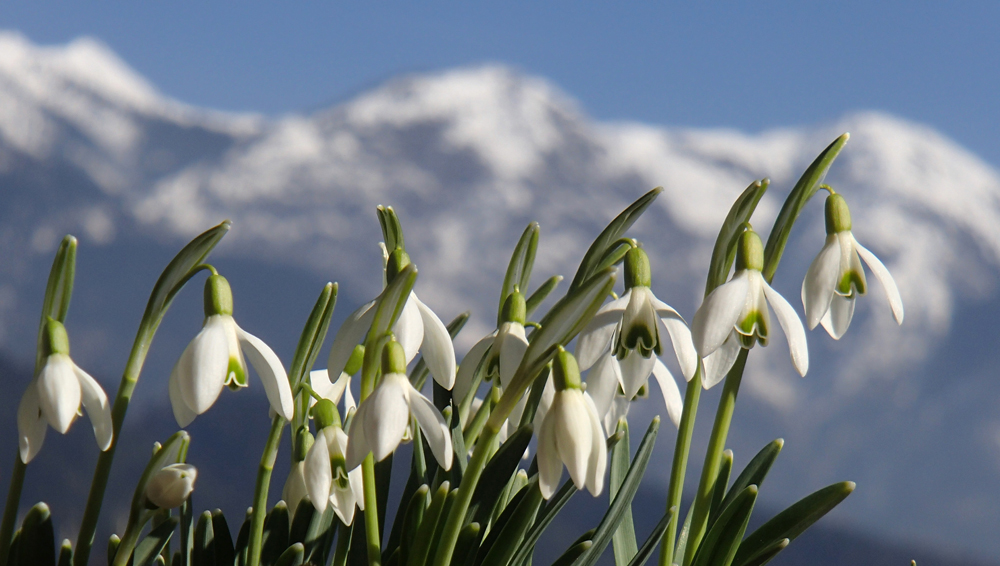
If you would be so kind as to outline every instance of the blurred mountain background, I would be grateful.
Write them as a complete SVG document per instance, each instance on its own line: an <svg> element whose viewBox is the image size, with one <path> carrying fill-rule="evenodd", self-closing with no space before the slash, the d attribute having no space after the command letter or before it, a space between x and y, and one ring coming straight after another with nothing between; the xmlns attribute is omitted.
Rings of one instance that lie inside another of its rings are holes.
<svg viewBox="0 0 1000 566"><path fill-rule="evenodd" d="M79 237L77 283L67 324L74 358L113 395L150 289L169 259L189 238L228 217L235 225L210 260L233 284L237 321L288 361L311 305L327 280L341 284L334 325L381 288L377 204L392 204L402 220L409 253L420 269L418 294L446 321L468 309L473 315L457 341L459 355L494 326L499 287L513 245L528 221L542 224L535 283L553 274L571 276L593 236L626 205L655 185L666 189L631 232L651 254L654 292L690 320L702 295L711 246L732 200L754 179L772 179L753 224L766 233L783 199L805 167L835 137L848 130L852 138L825 179L851 204L856 238L883 260L897 280L906 309L906 323L897 327L874 277L847 336L835 343L821 330L809 333L811 370L801 379L790 365L783 337L752 354L729 441L739 468L765 443L784 437L786 446L762 492L759 508L776 511L815 489L843 479L858 482L857 492L773 563L779 564L856 562L899 565L910 559L953 564L998 564L1000 511L1000 420L994 324L1000 314L1000 177L994 168L935 129L881 112L863 112L808 126L745 133L737 130L674 128L591 119L572 97L544 79L496 64L401 76L318 112L277 117L223 112L187 105L162 94L96 39L83 38L63 46L39 47L15 32L0 33L0 383L4 384L2 471L16 455L14 411L29 377L42 293L54 250L67 232ZM252 378L249 391L223 394L218 405L191 425L190 461L200 468L196 506L224 508L233 526L246 508L268 421L262 388ZM122 526L132 488L152 444L176 430L165 391L170 368L202 323L200 280L177 298L155 341L122 437L106 505L104 535ZM22 509L43 498L52 505L60 536L74 535L96 455L90 429L80 422L66 438L52 433L27 479ZM820 200L806 207L773 285L801 312L800 279L825 240ZM663 428L636 515L640 537L661 514L673 440L670 424ZM705 394L688 479L695 482L719 388ZM655 393L631 412L634 431L662 410ZM590 525L575 524L569 511L551 546L561 549ZM270 490L276 501L285 475L280 469ZM587 506L589 495L578 495L573 505Z"/></svg>

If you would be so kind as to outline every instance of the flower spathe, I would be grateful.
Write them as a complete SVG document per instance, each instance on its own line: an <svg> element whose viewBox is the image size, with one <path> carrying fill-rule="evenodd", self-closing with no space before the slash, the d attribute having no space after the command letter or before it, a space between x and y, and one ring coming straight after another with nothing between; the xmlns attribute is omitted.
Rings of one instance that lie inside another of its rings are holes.
<svg viewBox="0 0 1000 566"><path fill-rule="evenodd" d="M184 463L175 463L162 468L152 477L147 485L145 493L148 500L161 509L169 509L178 507L185 502L193 491L195 482L197 478L197 469L192 465Z"/></svg>
<svg viewBox="0 0 1000 566"><path fill-rule="evenodd" d="M234 390L248 386L245 356L257 372L273 411L287 420L291 420L294 409L293 397L285 369L276 354L263 341L241 329L232 316L232 299L228 284L222 276L212 275L206 283L206 318L202 329L188 345L172 370L169 381L169 395L174 415L179 426L184 427L212 406L226 385Z"/></svg>
<svg viewBox="0 0 1000 566"><path fill-rule="evenodd" d="M804 329L800 320L791 305L765 281L761 272L763 265L763 246L758 235L750 229L742 234L738 243L735 274L730 281L716 288L707 296L695 315L692 326L694 344L700 356L704 358L705 374L703 385L707 390L723 379L735 362L741 347L749 349L757 342L766 347L770 334L770 318L768 304L773 309L786 336L793 365L803 377L808 371L808 348Z"/></svg>
<svg viewBox="0 0 1000 566"><path fill-rule="evenodd" d="M548 500L555 493L565 465L577 489L587 488L595 497L603 491L604 477L607 461L606 438L594 402L588 394L582 390L576 360L571 354L560 348L555 359L553 375L556 390L552 404L542 420L538 435L537 458L540 490L543 497Z"/></svg>
<svg viewBox="0 0 1000 566"><path fill-rule="evenodd" d="M389 341L383 351L383 376L371 394L361 402L351 422L348 434L349 438L346 454L347 470L354 470L371 451L376 461L381 461L395 450L402 441L411 417L415 418L436 459L445 470L449 470L452 463L453 451L450 431L443 417L434 404L412 386L405 373L405 353L398 341Z"/></svg>
<svg viewBox="0 0 1000 566"><path fill-rule="evenodd" d="M852 232L849 209L841 195L834 193L828 196L825 204L827 236L826 243L810 266L803 281L801 295L808 327L811 331L820 323L833 339L841 338L850 325L853 315L856 297L866 295L867 283L861 262L866 263L882 286L884 290L894 317L898 324L902 324L904 312L900 294L893 278L882 262L871 252L859 244Z"/></svg>
<svg viewBox="0 0 1000 566"><path fill-rule="evenodd" d="M19 454L22 462L27 464L36 456L43 443L48 425L65 435L76 418L82 406L91 421L100 451L106 451L111 446L113 438L112 416L107 396L97 381L73 362L69 355L68 335L60 322L49 319L46 325L43 346L48 352L40 371L30 383L20 402L17 415L19 443Z"/></svg>

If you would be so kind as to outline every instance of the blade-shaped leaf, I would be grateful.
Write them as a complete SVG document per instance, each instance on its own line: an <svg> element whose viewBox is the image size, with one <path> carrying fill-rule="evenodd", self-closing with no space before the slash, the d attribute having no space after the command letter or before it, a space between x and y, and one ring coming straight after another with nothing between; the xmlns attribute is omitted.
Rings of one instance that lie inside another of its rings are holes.
<svg viewBox="0 0 1000 566"><path fill-rule="evenodd" d="M213 537L214 535L216 562L220 565L228 565L234 563L235 553L232 537L228 524L221 510L216 508L212 513Z"/></svg>
<svg viewBox="0 0 1000 566"><path fill-rule="evenodd" d="M743 224L749 221L760 199L768 188L769 179L759 180L748 186L732 206L721 228L712 253L705 292L705 296L721 284L725 283L735 258L737 241L739 236L743 231Z"/></svg>
<svg viewBox="0 0 1000 566"><path fill-rule="evenodd" d="M728 486L733 463L733 452L727 448L722 454L720 460L720 467L716 481L710 508L708 526L711 527L723 507L722 503L727 491Z"/></svg>
<svg viewBox="0 0 1000 566"><path fill-rule="evenodd" d="M384 241L387 251L390 253L397 249L405 249L405 243L402 229L397 215L391 206L386 207L379 205L377 208L377 214L383 234Z"/></svg>
<svg viewBox="0 0 1000 566"><path fill-rule="evenodd" d="M507 510L513 510L510 517L492 544L482 563L483 566L504 566L510 563L510 560L515 553L520 542L531 525L543 500L540 491L537 486L537 476L519 492L526 494L515 507L512 500Z"/></svg>
<svg viewBox="0 0 1000 566"><path fill-rule="evenodd" d="M629 470L626 474L619 491L599 525L593 539L594 544L575 564L579 566L592 566L597 563L605 549L610 542L613 534L624 516L625 511L634 497L649 461L658 431L661 419L657 416L653 420L649 426L638 448Z"/></svg>
<svg viewBox="0 0 1000 566"><path fill-rule="evenodd" d="M300 566L303 562L305 550L303 543L295 543L284 550L275 563L275 566Z"/></svg>
<svg viewBox="0 0 1000 566"><path fill-rule="evenodd" d="M481 531L480 524L473 522L464 526L460 532L453 556L452 562L452 566L459 566L472 563L475 558L475 553L478 549L478 543Z"/></svg>
<svg viewBox="0 0 1000 566"><path fill-rule="evenodd" d="M42 356L43 352L42 341L46 324L49 317L60 322L65 322L72 295L75 276L75 265L77 245L77 241L74 236L65 236L56 252L50 272L44 297L36 351L37 352L35 369L36 374L41 367L43 362Z"/></svg>
<svg viewBox="0 0 1000 566"><path fill-rule="evenodd" d="M569 566L576 563L580 557L592 549L593 545L593 541L589 540L585 540L577 543L572 546L553 562L552 566Z"/></svg>
<svg viewBox="0 0 1000 566"><path fill-rule="evenodd" d="M609 497L612 502L618 492L630 465L630 446L627 420L623 417L618 421L617 432L622 435L621 441L617 443L611 452L609 480ZM615 562L618 566L627 566L638 550L631 507L630 503L625 509L624 516L613 536L613 546Z"/></svg>
<svg viewBox="0 0 1000 566"><path fill-rule="evenodd" d="M522 234L511 256L502 286L498 311L497 327L502 323L502 309L508 295L513 292L516 285L522 293L527 293L528 286L537 248L539 236L539 224L533 221L527 227Z"/></svg>
<svg viewBox="0 0 1000 566"><path fill-rule="evenodd" d="M415 265L411 263L404 267L386 287L378 297L375 314L368 336L368 342L376 339L388 332L399 316L408 299L417 278L417 270Z"/></svg>
<svg viewBox="0 0 1000 566"><path fill-rule="evenodd" d="M639 548L628 566L643 566L650 556L658 546L663 535L676 512L676 507L672 507L661 519L653 529L641 547Z"/></svg>
<svg viewBox="0 0 1000 566"><path fill-rule="evenodd" d="M498 496L515 472L530 441L533 433L533 425L525 425L518 428L500 447L486 465L477 484L466 515L482 525L485 524L496 503Z"/></svg>
<svg viewBox="0 0 1000 566"><path fill-rule="evenodd" d="M183 285L194 273L194 269L202 263L231 227L231 222L227 220L199 235L186 245L173 259L164 270L154 286L143 319L147 320L158 320L173 298Z"/></svg>
<svg viewBox="0 0 1000 566"><path fill-rule="evenodd" d="M210 511L205 511L200 515L195 529L194 540L194 545L192 555L192 564L195 566L215 566L216 562L214 532L212 516Z"/></svg>
<svg viewBox="0 0 1000 566"><path fill-rule="evenodd" d="M150 566L168 543L179 520L175 517L170 517L151 530L149 534L141 541L136 545L133 555L133 562L134 566Z"/></svg>
<svg viewBox="0 0 1000 566"><path fill-rule="evenodd" d="M767 281L771 282L781 258L792 228L799 214L809 200L816 192L820 184L834 161L848 140L850 135L845 133L832 142L810 165L800 178L786 199L770 232L764 251L764 267L762 274Z"/></svg>
<svg viewBox="0 0 1000 566"><path fill-rule="evenodd" d="M661 186L651 190L638 199L612 220L591 245L584 257L570 286L570 292L574 291L600 271L596 268L605 256L609 247L613 246L650 205L663 190Z"/></svg>
<svg viewBox="0 0 1000 566"><path fill-rule="evenodd" d="M723 508L728 505L737 494L750 485L756 485L760 488L770 469L781 450L784 443L783 439L776 439L760 450L751 460L736 479L719 507Z"/></svg>
<svg viewBox="0 0 1000 566"><path fill-rule="evenodd" d="M692 501L685 516L685 519L678 537L673 556L678 557L684 557L686 550L686 546L691 525L694 502Z"/></svg>
<svg viewBox="0 0 1000 566"><path fill-rule="evenodd" d="M564 278L560 275L556 275L548 279L526 299L526 316L530 316L537 308L559 284Z"/></svg>
<svg viewBox="0 0 1000 566"><path fill-rule="evenodd" d="M290 367L288 378L294 392L298 385L312 367L325 339L336 303L338 292L338 285L334 283L327 283L321 292L309 316L301 334ZM302 425L301 419L306 417L302 415L296 415L295 429ZM308 395L304 390L297 395Z"/></svg>
<svg viewBox="0 0 1000 566"><path fill-rule="evenodd" d="M262 566L270 566L275 565L278 559L289 545L289 534L290 530L288 510L284 501L279 501L265 517L260 562Z"/></svg>
<svg viewBox="0 0 1000 566"><path fill-rule="evenodd" d="M518 566L529 561L535 545L543 532L570 500L578 491L572 481L566 481L540 512L534 524L523 539L518 547L517 551L509 563L514 566Z"/></svg>
<svg viewBox="0 0 1000 566"><path fill-rule="evenodd" d="M766 547L759 552L749 558L744 562L745 566L762 566L767 563L772 559L790 543L790 539L784 538Z"/></svg>
<svg viewBox="0 0 1000 566"><path fill-rule="evenodd" d="M57 562L58 566L71 566L73 559L73 549L71 541L64 539L61 545L59 555Z"/></svg>
<svg viewBox="0 0 1000 566"><path fill-rule="evenodd" d="M741 491L729 506L723 509L716 523L710 528L702 539L692 562L692 566L730 566L741 542L758 494L757 486L751 485Z"/></svg>
<svg viewBox="0 0 1000 566"><path fill-rule="evenodd" d="M739 549L734 564L741 565L747 563L749 559L767 547L782 539L793 540L824 515L846 498L855 488L854 482L840 482L816 491L797 502L774 517L748 536Z"/></svg>
<svg viewBox="0 0 1000 566"><path fill-rule="evenodd" d="M17 552L18 559L15 563L22 565L55 566L55 539L50 509L43 501L33 506L26 515L21 526Z"/></svg>
<svg viewBox="0 0 1000 566"><path fill-rule="evenodd" d="M444 481L435 492L430 504L424 513L415 538L407 563L413 566L423 566L427 561L432 543L432 539L441 517L450 488L450 482Z"/></svg>

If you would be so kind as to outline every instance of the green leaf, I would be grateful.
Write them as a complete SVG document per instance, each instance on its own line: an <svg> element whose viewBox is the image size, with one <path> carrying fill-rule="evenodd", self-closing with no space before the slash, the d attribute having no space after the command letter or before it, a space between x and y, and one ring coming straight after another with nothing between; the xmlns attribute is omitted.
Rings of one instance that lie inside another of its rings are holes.
<svg viewBox="0 0 1000 566"><path fill-rule="evenodd" d="M676 507L672 507L661 519L653 529L643 544L637 551L628 566L643 566L650 556L658 546L670 522L676 513Z"/></svg>
<svg viewBox="0 0 1000 566"><path fill-rule="evenodd" d="M57 562L58 566L71 566L73 559L73 549L71 541L64 539L61 545Z"/></svg>
<svg viewBox="0 0 1000 566"><path fill-rule="evenodd" d="M338 294L338 285L333 283L327 283L323 288L311 312L303 329L292 359L288 378L293 391L297 391L298 386L312 367L325 339L334 310ZM304 391L300 391L297 395L309 395ZM300 427L303 422L298 422L293 429ZM304 419L306 415L296 416Z"/></svg>
<svg viewBox="0 0 1000 566"><path fill-rule="evenodd" d="M722 508L726 507L742 490L751 485L761 486L775 460L783 447L784 439L776 439L761 449L747 465L734 482L720 506Z"/></svg>
<svg viewBox="0 0 1000 566"><path fill-rule="evenodd" d="M674 555L676 557L682 557L685 555L686 547L692 519L692 512L694 505L694 501L690 504L687 513L676 543Z"/></svg>
<svg viewBox="0 0 1000 566"><path fill-rule="evenodd" d="M533 433L533 425L523 425L511 434L488 462L484 468L472 497L466 516L483 525L487 522L501 492L515 472L530 441Z"/></svg>
<svg viewBox="0 0 1000 566"><path fill-rule="evenodd" d="M186 431L181 430L173 434L151 457L136 487L131 504L129 524L133 524L145 509L146 499L145 493L149 482L155 474L167 465L177 463L180 455L186 452L186 447L190 441L190 437Z"/></svg>
<svg viewBox="0 0 1000 566"><path fill-rule="evenodd" d="M180 251L166 267L154 286L142 320L158 323L159 319L175 295L194 274L195 268L199 267L231 227L231 222L227 220L197 236Z"/></svg>
<svg viewBox="0 0 1000 566"><path fill-rule="evenodd" d="M722 503L727 491L728 486L733 463L733 451L728 449L722 452L720 460L720 467L715 484L709 513L708 526L711 527L723 507ZM735 492L738 493L743 489L741 488Z"/></svg>
<svg viewBox="0 0 1000 566"><path fill-rule="evenodd" d="M415 264L411 263L402 269L393 280L385 288L377 300L376 311L368 336L368 342L378 338L389 331L404 307L417 278L417 270ZM375 353L380 355L381 351ZM366 348L366 357L368 353Z"/></svg>
<svg viewBox="0 0 1000 566"><path fill-rule="evenodd" d="M227 566L234 563L235 556L234 545L228 524L221 510L217 509L212 511L212 522L216 561L219 566Z"/></svg>
<svg viewBox="0 0 1000 566"><path fill-rule="evenodd" d="M626 239L620 239L609 247L601 261L597 266L598 270L609 268L614 266L621 262L627 253L633 246L634 240Z"/></svg>
<svg viewBox="0 0 1000 566"><path fill-rule="evenodd" d="M543 499L537 485L537 476L518 493L524 494L515 507L513 499L504 514L510 512L510 516L489 548L482 563L483 566L504 566L510 563L510 560L517 550L518 544L532 524Z"/></svg>
<svg viewBox="0 0 1000 566"><path fill-rule="evenodd" d="M473 522L464 526L459 534L452 560L452 566L460 566L466 564L470 564L475 557L475 553L478 549L477 543L478 543L481 530L479 523Z"/></svg>
<svg viewBox="0 0 1000 566"><path fill-rule="evenodd" d="M311 502L307 499L303 499L297 506L293 515L290 528L289 542L293 544L297 542L303 542L306 540L307 532L314 520L321 514L316 511Z"/></svg>
<svg viewBox="0 0 1000 566"><path fill-rule="evenodd" d="M377 208L377 213L387 251L391 254L396 248L401 248L405 250L405 245L404 238L400 222L392 206L386 207L379 205Z"/></svg>
<svg viewBox="0 0 1000 566"><path fill-rule="evenodd" d="M310 521L302 540L294 540L290 542L302 542L305 547L305 562L313 562L319 564L325 564L333 541L337 522L335 513L332 506L328 505L323 513L312 513ZM300 507L306 503L301 501Z"/></svg>
<svg viewBox="0 0 1000 566"><path fill-rule="evenodd" d="M617 432L622 435L622 440L615 445L611 452L609 480L609 497L612 502L619 490L630 465L630 453L629 432L627 420L623 417L618 421ZM630 503L625 509L623 519L613 535L613 546L615 562L618 566L627 566L638 550L635 534L635 530Z"/></svg>
<svg viewBox="0 0 1000 566"><path fill-rule="evenodd" d="M74 236L65 236L56 252L50 272L45 293L38 336L35 372L37 373L42 366L42 340L48 318L64 323L68 312L75 278L75 264L77 245L77 241Z"/></svg>
<svg viewBox="0 0 1000 566"><path fill-rule="evenodd" d="M660 423L659 417L655 417L649 426L640 444L630 467L624 478L620 489L598 527L593 538L594 545L574 564L578 566L592 566L597 563L621 521L637 490L649 461L658 431Z"/></svg>
<svg viewBox="0 0 1000 566"><path fill-rule="evenodd" d="M265 519L260 561L262 566L268 566L275 565L278 559L289 545L289 534L290 530L287 506L283 501L279 501L267 515Z"/></svg>
<svg viewBox="0 0 1000 566"><path fill-rule="evenodd" d="M233 547L237 557L237 565L242 565L246 563L248 547L249 535L251 524L251 509L248 509L245 520L242 525L238 533Z"/></svg>
<svg viewBox="0 0 1000 566"><path fill-rule="evenodd" d="M133 555L133 562L134 566L150 566L160 554L171 538L175 528L179 522L176 517L169 517L150 531L143 540L136 545Z"/></svg>
<svg viewBox="0 0 1000 566"><path fill-rule="evenodd" d="M553 562L552 566L569 566L577 563L578 559L589 552L593 546L593 542L589 540L586 540L575 544L568 549L558 558Z"/></svg>
<svg viewBox="0 0 1000 566"><path fill-rule="evenodd" d="M772 228L765 246L763 275L767 282L772 281L792 228L800 213L808 201L816 192L820 184L834 161L848 140L850 135L845 133L832 142L809 166L798 181L785 201Z"/></svg>
<svg viewBox="0 0 1000 566"><path fill-rule="evenodd" d="M786 538L775 542L749 558L743 563L747 566L762 566L767 563L777 555L782 550L787 547L790 542L790 540Z"/></svg>
<svg viewBox="0 0 1000 566"><path fill-rule="evenodd" d="M210 511L205 511L200 516L195 529L192 562L193 566L216 566L216 560L214 534L212 515Z"/></svg>
<svg viewBox="0 0 1000 566"><path fill-rule="evenodd" d="M502 312L507 296L513 292L516 285L522 293L526 293L529 283L537 248L539 236L539 225L535 221L527 226L514 249L503 281L498 309L497 326L501 325Z"/></svg>
<svg viewBox="0 0 1000 566"><path fill-rule="evenodd" d="M275 566L300 566L303 562L305 550L303 543L295 543L285 549L276 561Z"/></svg>
<svg viewBox="0 0 1000 566"><path fill-rule="evenodd" d="M566 481L540 512L534 524L525 536L518 547L517 551L511 559L510 564L516 566L526 563L530 558L536 543L544 531L568 502L578 491L572 481Z"/></svg>
<svg viewBox="0 0 1000 566"><path fill-rule="evenodd" d="M402 515L399 545L400 555L400 561L405 564L410 550L414 544L417 537L418 531L429 503L429 488L428 484L423 484L413 492L404 513L397 512L397 520Z"/></svg>
<svg viewBox="0 0 1000 566"><path fill-rule="evenodd" d="M560 275L556 275L548 279L526 299L526 316L530 316L537 308L559 284L564 278Z"/></svg>
<svg viewBox="0 0 1000 566"><path fill-rule="evenodd" d="M760 199L768 188L769 179L754 182L748 186L732 206L721 228L712 253L706 286L705 296L720 285L726 282L736 254L736 247L739 236L743 231L743 225L749 221Z"/></svg>
<svg viewBox="0 0 1000 566"><path fill-rule="evenodd" d="M700 544L692 562L692 566L730 566L741 542L758 494L757 486L751 485L741 491L729 506L723 509L716 523L710 528Z"/></svg>
<svg viewBox="0 0 1000 566"><path fill-rule="evenodd" d="M28 512L23 520L18 541L16 564L24 566L55 566L55 539L50 509L43 501L34 505Z"/></svg>
<svg viewBox="0 0 1000 566"><path fill-rule="evenodd" d="M113 561L121 542L120 538L116 534L112 534L109 538L107 548L108 565L112 566ZM20 530L15 535L11 552L14 553L19 546ZM12 565L16 564L16 562L12 561Z"/></svg>
<svg viewBox="0 0 1000 566"><path fill-rule="evenodd" d="M407 564L411 566L422 566L427 562L434 533L435 533L450 490L450 483L445 480L436 491L429 506L425 511L409 554Z"/></svg>
<svg viewBox="0 0 1000 566"><path fill-rule="evenodd" d="M570 286L570 293L581 287L601 270L596 268L603 260L609 248L613 247L616 243L663 190L662 187L657 187L648 192L630 205L614 219L609 224L594 241L586 253Z"/></svg>
<svg viewBox="0 0 1000 566"><path fill-rule="evenodd" d="M735 559L735 564L742 566L749 563L750 558L781 539L793 540L824 515L846 498L855 488L854 482L840 482L816 491L797 502L774 517L748 536L740 547Z"/></svg>
<svg viewBox="0 0 1000 566"><path fill-rule="evenodd" d="M192 497L190 497L183 502L179 509L180 520L179 527L180 538L181 566L187 566L191 564L191 560L194 543L194 527Z"/></svg>

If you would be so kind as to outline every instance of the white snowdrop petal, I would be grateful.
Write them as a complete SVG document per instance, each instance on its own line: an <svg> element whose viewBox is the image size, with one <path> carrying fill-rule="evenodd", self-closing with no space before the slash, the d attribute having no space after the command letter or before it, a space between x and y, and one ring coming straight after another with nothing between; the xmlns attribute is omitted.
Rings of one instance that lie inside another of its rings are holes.
<svg viewBox="0 0 1000 566"><path fill-rule="evenodd" d="M583 398L583 392L576 390L565 390L556 394L556 398L550 411L554 420L556 443L562 460L577 489L583 489L586 485L588 463L592 446L592 437L589 429L587 408Z"/></svg>
<svg viewBox="0 0 1000 566"><path fill-rule="evenodd" d="M113 427L110 406L107 396L96 380L73 363L74 372L79 382L82 396L81 400L84 409L92 424L100 451L106 451L111 445L113 438Z"/></svg>
<svg viewBox="0 0 1000 566"><path fill-rule="evenodd" d="M236 329L238 338L247 358L260 378L271 406L274 411L290 422L294 413L294 400L286 371L277 355L260 339L244 331L237 324Z"/></svg>
<svg viewBox="0 0 1000 566"><path fill-rule="evenodd" d="M550 499L557 489L562 473L562 462L559 457L555 436L555 425L548 416L543 420L538 435L537 458L539 482L539 488L544 499Z"/></svg>
<svg viewBox="0 0 1000 566"><path fill-rule="evenodd" d="M320 430L315 441L308 452L304 461L303 473L306 491L316 510L322 513L326 508L329 500L333 478L328 445L324 430Z"/></svg>
<svg viewBox="0 0 1000 566"><path fill-rule="evenodd" d="M739 354L741 347L735 331L731 331L730 337L723 344L723 345L712 354L704 358L704 374L702 383L705 390L709 389L723 380L726 376L734 364Z"/></svg>
<svg viewBox="0 0 1000 566"><path fill-rule="evenodd" d="M694 345L700 356L705 357L715 351L725 342L733 328L746 302L749 284L746 270L736 275L728 282L718 287L708 295L694 317L691 330Z"/></svg>
<svg viewBox="0 0 1000 566"><path fill-rule="evenodd" d="M681 416L683 409L683 404L680 392L677 384L668 368L661 362L657 360L652 372L653 376L656 380L663 396L668 415L675 426L679 426Z"/></svg>
<svg viewBox="0 0 1000 566"><path fill-rule="evenodd" d="M179 427L183 428L188 426L195 418L198 415L188 407L187 403L183 400L178 380L172 373L168 383L168 392L173 414Z"/></svg>
<svg viewBox="0 0 1000 566"><path fill-rule="evenodd" d="M888 270L884 265L872 252L860 245L852 236L853 242L857 251L860 256L869 267L884 289L894 317L899 325L903 322L904 314L904 310L900 294L897 286L893 278Z"/></svg>
<svg viewBox="0 0 1000 566"><path fill-rule="evenodd" d="M621 374L621 379L626 398L630 400L634 397L646 382L653 369L656 359L655 354L648 357L644 357L636 351L630 350L623 359L619 361Z"/></svg>
<svg viewBox="0 0 1000 566"><path fill-rule="evenodd" d="M371 301L350 314L341 326L333 340L327 366L327 371L338 376L345 368L355 348L364 338L371 326L376 310L376 301Z"/></svg>
<svg viewBox="0 0 1000 566"><path fill-rule="evenodd" d="M191 410L197 414L202 414L212 406L223 389L230 360L230 352L222 315L215 315L207 319L204 327L186 348L176 366L179 389L185 402Z"/></svg>
<svg viewBox="0 0 1000 566"><path fill-rule="evenodd" d="M423 325L423 339L421 345L421 351L427 367L437 383L449 390L453 388L456 377L456 358L452 339L445 325L433 311L418 299L415 295L411 295L411 300L417 307Z"/></svg>
<svg viewBox="0 0 1000 566"><path fill-rule="evenodd" d="M855 297L847 297L835 294L831 299L830 308L821 320L822 325L831 337L838 341L845 334L850 324L853 315L855 304Z"/></svg>
<svg viewBox="0 0 1000 566"><path fill-rule="evenodd" d="M435 458L445 470L450 470L452 463L453 451L450 431L444 419L432 402L411 386L409 394L409 407L428 443Z"/></svg>
<svg viewBox="0 0 1000 566"><path fill-rule="evenodd" d="M762 279L764 293L769 303L774 310L780 325L786 336L792 361L798 372L803 376L807 373L809 364L808 349L805 331L800 320L792 307L779 293L775 291Z"/></svg>
<svg viewBox="0 0 1000 566"><path fill-rule="evenodd" d="M577 338L575 353L580 369L585 370L591 367L611 346L611 341L615 330L621 321L625 307L629 304L631 293L631 288L621 297L601 307Z"/></svg>
<svg viewBox="0 0 1000 566"><path fill-rule="evenodd" d="M840 269L841 251L839 240L835 235L829 235L824 246L808 268L802 285L801 296L808 328L813 330L828 310L837 282Z"/></svg>
<svg viewBox="0 0 1000 566"><path fill-rule="evenodd" d="M65 434L75 418L81 403L81 387L74 370L74 364L67 355L55 354L48 357L36 380L39 403L43 414L50 425L59 432Z"/></svg>
<svg viewBox="0 0 1000 566"><path fill-rule="evenodd" d="M362 415L366 438L376 461L381 461L395 450L403 439L410 416L405 387L410 387L406 377L391 373L384 376L382 382L361 406L368 404L368 411ZM348 448L350 453L351 445L349 441Z"/></svg>
<svg viewBox="0 0 1000 566"><path fill-rule="evenodd" d="M583 397L588 418L591 438L591 448L588 463L586 482L586 486L593 496L598 496L603 490L605 472L607 465L606 435L601 426L594 402L585 391Z"/></svg>
<svg viewBox="0 0 1000 566"><path fill-rule="evenodd" d="M502 341L500 349L500 377L501 383L504 388L508 387L527 349L528 345L523 325L515 323L504 323L509 327L507 332L502 332Z"/></svg>
<svg viewBox="0 0 1000 566"><path fill-rule="evenodd" d="M397 320L392 329L396 339L403 348L407 365L411 362L419 350L424 337L424 323L412 290Z"/></svg>
<svg viewBox="0 0 1000 566"><path fill-rule="evenodd" d="M23 395L18 408L17 417L19 444L19 452L22 463L30 463L42 446L46 433L47 423L42 414L39 404L38 393L35 381L32 381Z"/></svg>
<svg viewBox="0 0 1000 566"><path fill-rule="evenodd" d="M463 402L469 394L471 389L476 370L485 355L493 343L495 333L486 336L478 341L469 351L463 359L461 364L459 365L455 384L452 390L453 397L457 403Z"/></svg>
<svg viewBox="0 0 1000 566"><path fill-rule="evenodd" d="M698 368L699 357L692 338L691 331L683 318L673 308L652 296L651 301L659 318L658 322L661 329L661 336L664 329L669 336L671 343L685 379L689 381L694 375Z"/></svg>
<svg viewBox="0 0 1000 566"><path fill-rule="evenodd" d="M357 410L350 424L348 433L349 439L346 455L345 453L346 466L349 471L358 469L365 457L372 451L367 436L364 423L366 414L369 408L366 403L356 409Z"/></svg>
<svg viewBox="0 0 1000 566"><path fill-rule="evenodd" d="M598 416L603 418L609 411L621 380L621 375L618 362L609 350L600 358L589 371L586 379L587 387L587 392L593 400Z"/></svg>

